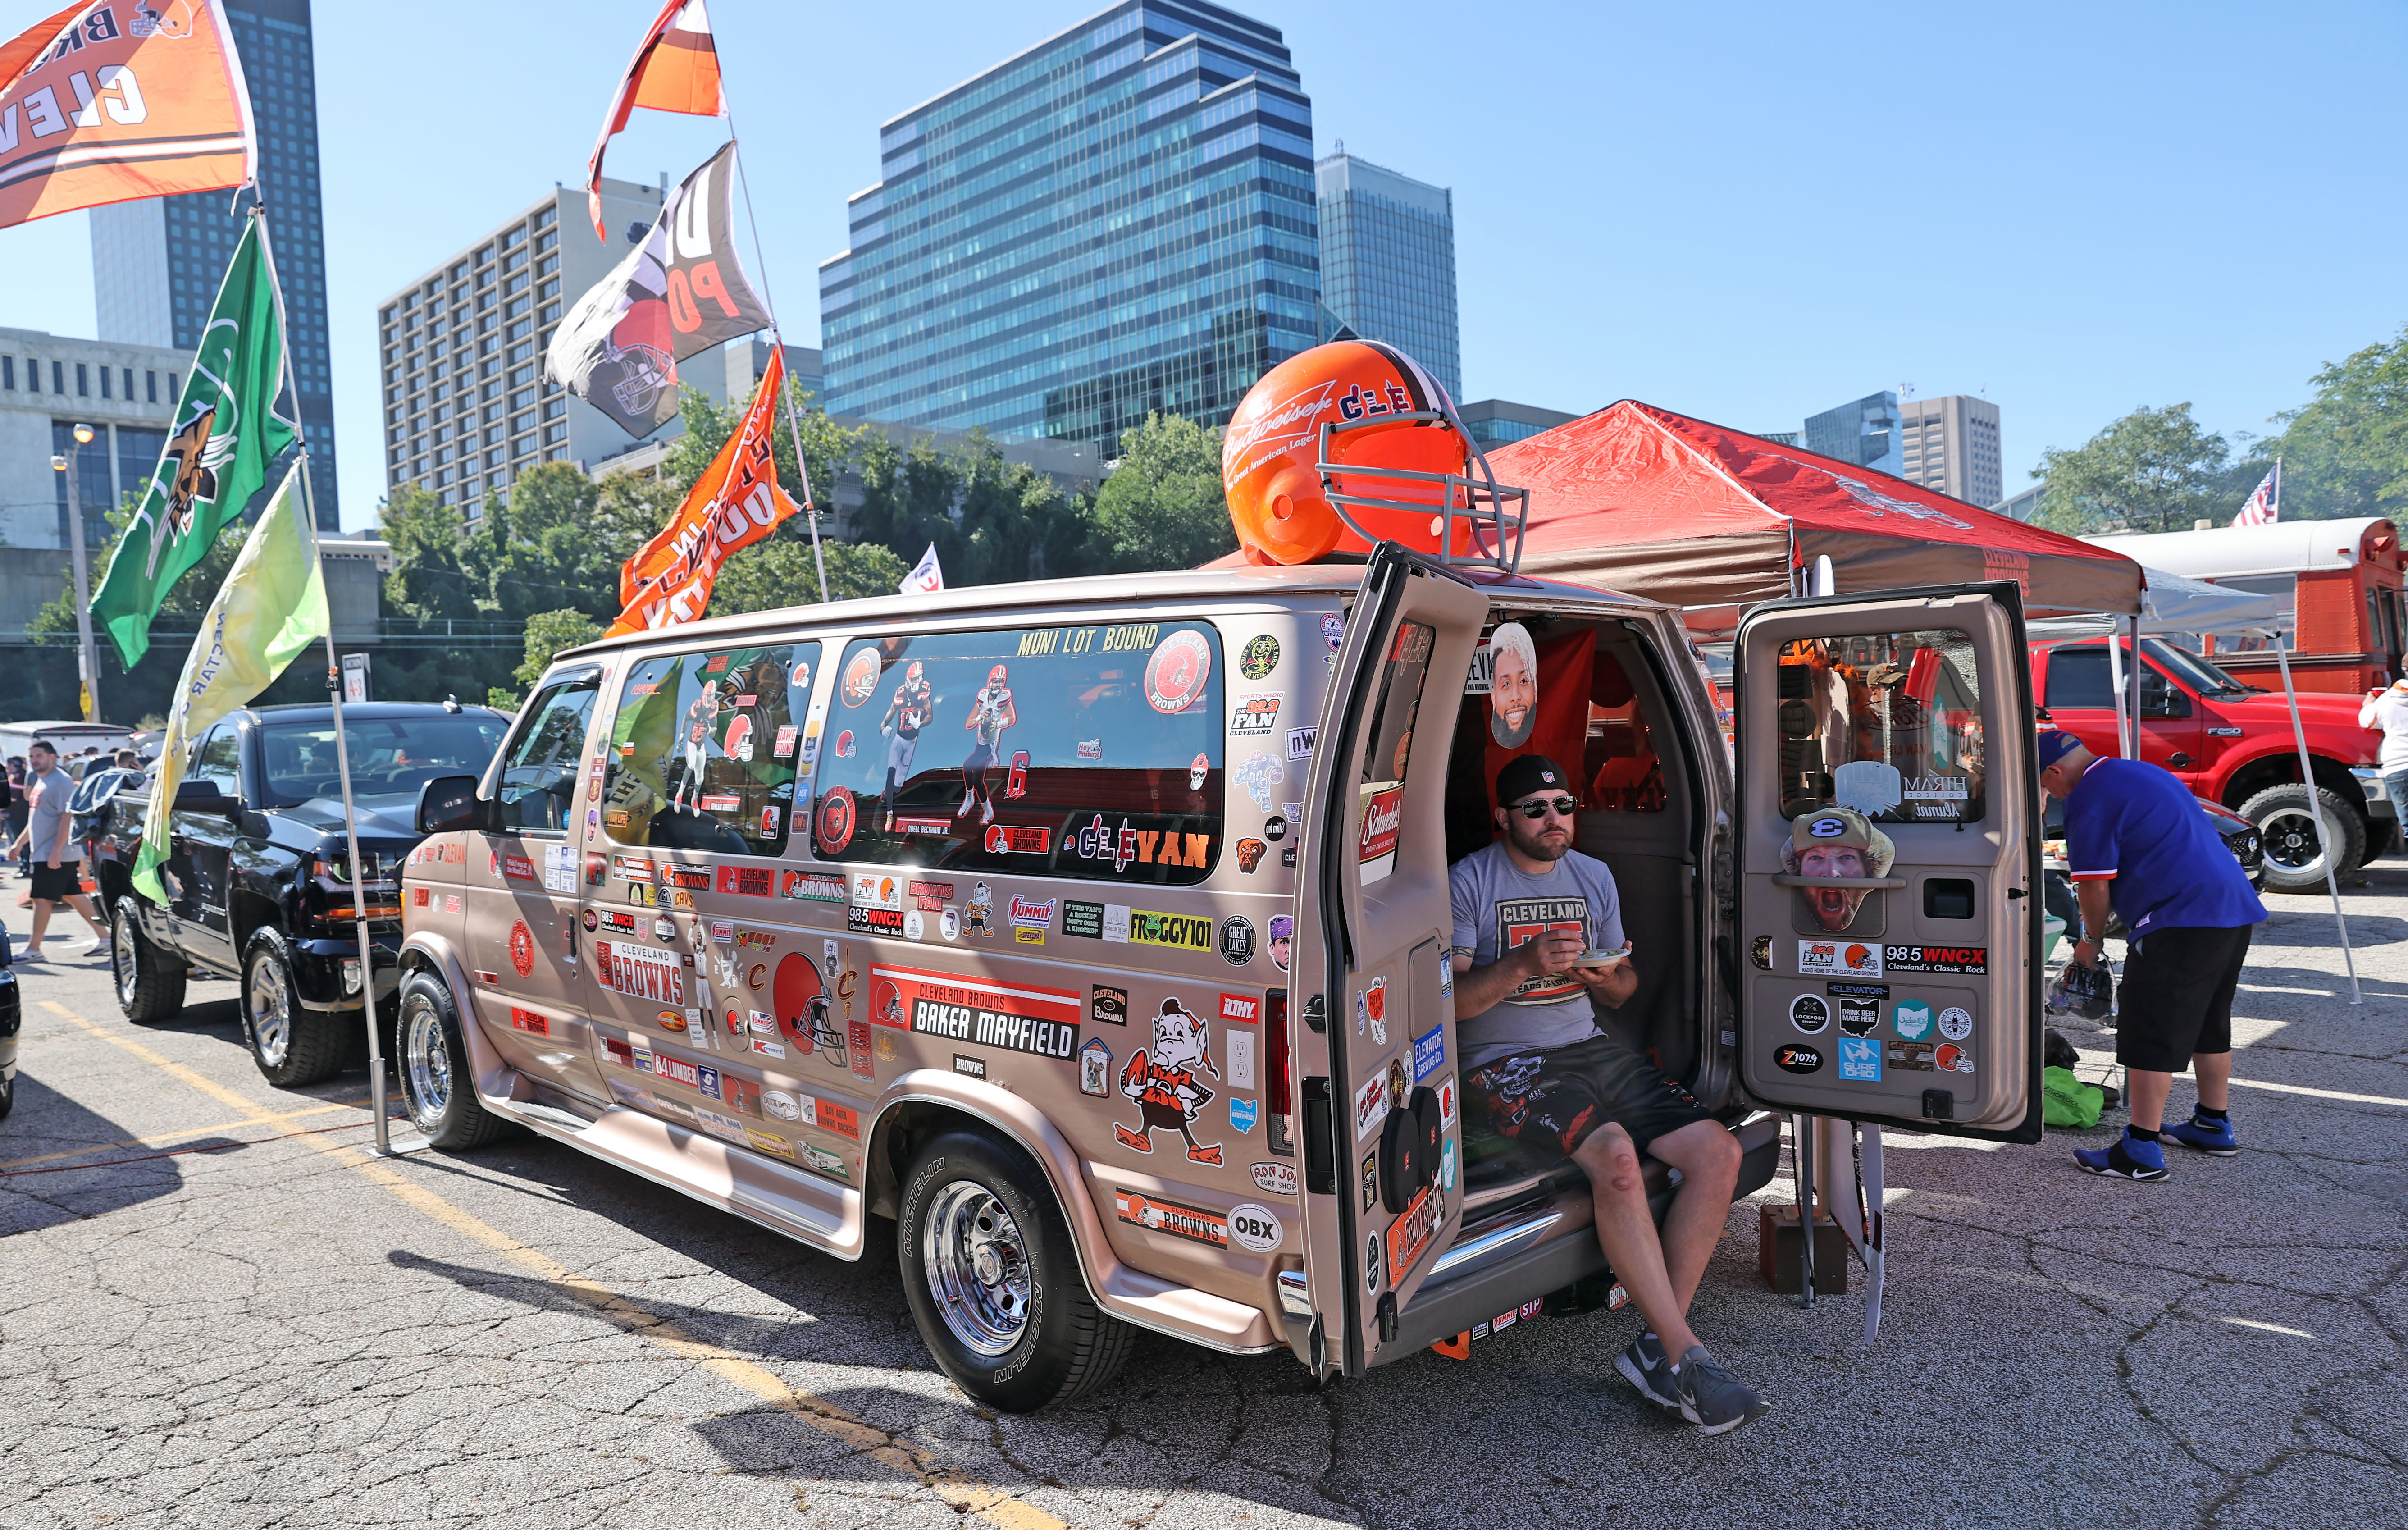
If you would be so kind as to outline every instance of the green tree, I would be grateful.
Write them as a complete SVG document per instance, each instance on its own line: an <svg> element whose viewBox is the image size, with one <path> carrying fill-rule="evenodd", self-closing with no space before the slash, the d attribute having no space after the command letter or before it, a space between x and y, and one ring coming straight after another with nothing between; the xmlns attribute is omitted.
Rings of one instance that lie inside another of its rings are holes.
<svg viewBox="0 0 2408 1530"><path fill-rule="evenodd" d="M414 484L396 487L380 511L380 534L392 546L396 565L384 581L383 601L391 614L421 621L478 619L482 581L469 567L469 549L464 513Z"/></svg>
<svg viewBox="0 0 2408 1530"><path fill-rule="evenodd" d="M2258 442L2250 455L2250 485L2276 455L2283 459L2283 512L2286 519L2330 519L2408 515L2408 326L2397 336L2321 368L2312 379L2316 393L2309 404L2273 418L2282 434Z"/></svg>
<svg viewBox="0 0 2408 1530"><path fill-rule="evenodd" d="M512 674L522 694L538 681L558 653L601 637L606 627L576 608L566 608L534 614L527 622L523 661Z"/></svg>
<svg viewBox="0 0 2408 1530"><path fill-rule="evenodd" d="M714 586L710 614L715 617L819 602L818 572L806 530L792 521L761 542L737 552L723 567ZM891 551L879 544L828 540L823 543L830 599L843 600L896 594L909 568Z"/></svg>
<svg viewBox="0 0 2408 1530"><path fill-rule="evenodd" d="M1127 572L1195 567L1237 547L1222 490L1219 444L1211 430L1180 417L1150 414L1143 424L1123 433L1119 464L1105 480L1095 501L1094 528L1103 571Z"/></svg>
<svg viewBox="0 0 2408 1530"><path fill-rule="evenodd" d="M2188 531L2195 518L2213 515L2222 506L2231 450L2224 436L2203 430L2191 417L2189 403L2160 408L2143 408L2114 422L2077 450L2047 450L2033 476L2046 480L2037 522L2068 533Z"/></svg>

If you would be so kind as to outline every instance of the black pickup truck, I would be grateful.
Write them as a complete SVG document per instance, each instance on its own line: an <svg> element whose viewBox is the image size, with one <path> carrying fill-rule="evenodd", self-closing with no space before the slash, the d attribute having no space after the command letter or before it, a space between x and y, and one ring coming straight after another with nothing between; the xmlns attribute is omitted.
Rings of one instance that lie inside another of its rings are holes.
<svg viewBox="0 0 2408 1530"><path fill-rule="evenodd" d="M342 1068L358 1037L363 987L387 999L398 977L400 865L421 838L412 825L419 788L431 778L481 773L508 731L509 717L481 706L386 703L347 706L344 716L375 971L362 976L331 707L271 707L236 711L196 740L172 808L170 851L160 878L170 897L164 908L135 891L131 880L148 814L150 786L133 778L80 818L111 931L113 977L121 1008L136 1023L158 1022L181 1011L190 969L237 979L244 1035L262 1074L281 1088L320 1081Z"/></svg>

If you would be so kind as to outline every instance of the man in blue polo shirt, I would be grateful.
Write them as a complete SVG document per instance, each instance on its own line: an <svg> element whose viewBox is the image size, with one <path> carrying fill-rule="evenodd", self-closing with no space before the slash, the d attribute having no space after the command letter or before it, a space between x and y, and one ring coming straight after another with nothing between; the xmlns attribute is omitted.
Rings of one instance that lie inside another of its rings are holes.
<svg viewBox="0 0 2408 1530"><path fill-rule="evenodd" d="M2063 801L2070 874L2078 891L2082 927L2071 960L2095 966L2110 908L2124 922L2128 940L2117 1031L2117 1059L2129 1072L2130 1119L2123 1138L2103 1151L2077 1151L2078 1165L2093 1174L2146 1181L2168 1178L2160 1135L2214 1156L2232 1157L2239 1150L2229 1118L2231 1006L2255 924L2267 917L2265 908L2189 792L2169 771L2143 762L2096 757L2071 734L2051 729L2038 738L2042 786ZM2197 1105L2190 1120L2160 1131L2172 1074L2187 1065L2197 1073Z"/></svg>

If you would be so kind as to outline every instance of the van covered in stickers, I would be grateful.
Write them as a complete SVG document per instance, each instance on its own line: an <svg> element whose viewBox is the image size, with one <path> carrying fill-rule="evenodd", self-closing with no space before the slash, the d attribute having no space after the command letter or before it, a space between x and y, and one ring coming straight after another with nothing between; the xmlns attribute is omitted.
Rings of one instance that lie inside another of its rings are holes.
<svg viewBox="0 0 2408 1530"><path fill-rule="evenodd" d="M419 810L430 838L407 871L400 1071L410 1113L436 1145L465 1150L515 1122L846 1260L889 1218L905 1293L938 1363L970 1394L1003 1408L1042 1408L1096 1385L1144 1328L1232 1353L1289 1350L1316 1375L1347 1374L1610 1292L1582 1170L1491 1133L1464 1105L1448 866L1491 842L1498 766L1533 750L1577 772L1578 847L1612 869L1639 982L1600 1022L1680 1080L1739 1137L1743 1194L1772 1176L1781 1109L2016 1141L2039 1133L2034 807L2020 619L2012 584L1763 607L1739 631L1736 767L1675 611L1384 544L1359 564L1253 567L974 589L751 614L596 643L554 662L484 777L430 783ZM1852 855L1795 851L1799 818L1834 822ZM1939 681L1954 721L1933 728L1923 680ZM1968 722L2001 745L1966 753ZM1659 1216L1672 1185L1647 1165Z"/></svg>

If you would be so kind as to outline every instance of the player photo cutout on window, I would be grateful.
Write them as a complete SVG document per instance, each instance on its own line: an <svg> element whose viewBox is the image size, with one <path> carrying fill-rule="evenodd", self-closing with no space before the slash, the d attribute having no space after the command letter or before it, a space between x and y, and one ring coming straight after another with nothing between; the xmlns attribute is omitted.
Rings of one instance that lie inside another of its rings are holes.
<svg viewBox="0 0 2408 1530"><path fill-rule="evenodd" d="M1810 879L1886 878L1897 854L1893 841L1860 812L1851 808L1827 806L1799 814L1792 822L1790 836L1783 850L1783 869L1791 875ZM1870 889L1835 886L1798 890L1810 918L1822 930L1839 934L1851 928Z"/></svg>

